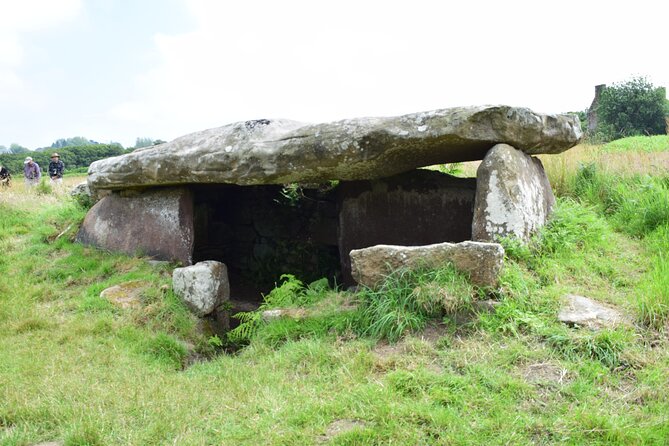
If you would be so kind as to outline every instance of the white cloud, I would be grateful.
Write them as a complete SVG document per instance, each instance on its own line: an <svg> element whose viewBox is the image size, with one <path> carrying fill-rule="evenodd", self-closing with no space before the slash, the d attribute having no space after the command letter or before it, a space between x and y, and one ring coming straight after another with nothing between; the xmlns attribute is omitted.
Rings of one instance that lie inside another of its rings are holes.
<svg viewBox="0 0 669 446"><path fill-rule="evenodd" d="M638 11L650 8L636 29L627 2L611 1L604 6L568 0L555 4L532 1L476 1L452 3L426 0L369 2L347 0L314 2L301 0L237 2L190 0L186 2L197 24L192 33L154 36L163 63L138 78L136 95L111 110L111 116L167 140L188 132L243 119L281 117L310 121L323 121L363 115L387 115L460 105L498 103L528 106L547 113L582 109L589 105L596 84L623 80L634 74L649 74L657 84L667 85L667 79L656 79L653 74L667 72L660 66L666 5L640 0L633 7Z"/></svg>
<svg viewBox="0 0 669 446"><path fill-rule="evenodd" d="M68 20L75 18L80 12L82 5L82 0L0 0L0 99L6 101L13 100L20 104L33 103L37 100L33 95L20 74L20 68L25 58L25 49L22 40L29 33L53 28Z"/></svg>

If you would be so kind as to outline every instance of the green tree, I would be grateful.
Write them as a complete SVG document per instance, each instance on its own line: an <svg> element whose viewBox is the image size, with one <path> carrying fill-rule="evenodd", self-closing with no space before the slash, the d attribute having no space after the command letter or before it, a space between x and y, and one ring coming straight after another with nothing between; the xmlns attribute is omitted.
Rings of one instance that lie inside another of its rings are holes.
<svg viewBox="0 0 669 446"><path fill-rule="evenodd" d="M97 144L96 142L92 141L87 138L79 136L68 138L63 138L59 139L52 143L51 148L60 148L76 146L82 146L86 145Z"/></svg>
<svg viewBox="0 0 669 446"><path fill-rule="evenodd" d="M10 153L15 154L21 154L29 152L29 149L20 145L16 143L12 143L9 149Z"/></svg>
<svg viewBox="0 0 669 446"><path fill-rule="evenodd" d="M609 140L634 135L653 135L666 133L666 89L662 87L656 87L644 77L637 77L628 81L607 86L601 93L597 110L599 120L598 127L598 133L605 139Z"/></svg>
<svg viewBox="0 0 669 446"><path fill-rule="evenodd" d="M134 148L138 148L152 146L153 142L152 138L146 137L137 137L136 139L136 143L134 147Z"/></svg>

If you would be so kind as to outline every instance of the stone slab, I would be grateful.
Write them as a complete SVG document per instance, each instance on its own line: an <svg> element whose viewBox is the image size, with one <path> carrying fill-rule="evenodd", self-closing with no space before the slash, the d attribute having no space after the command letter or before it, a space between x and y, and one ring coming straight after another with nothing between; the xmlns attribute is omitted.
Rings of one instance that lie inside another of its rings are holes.
<svg viewBox="0 0 669 446"><path fill-rule="evenodd" d="M497 143L507 143L529 154L562 152L576 145L582 136L578 118L574 115L548 115L536 113L528 109L505 106L479 106L443 109L394 117L351 119L321 124L308 124L287 120L261 120L240 122L183 136L168 143L136 150L131 153L94 162L89 169L88 183L93 190L203 183L222 183L244 185L303 183L323 183L329 180L363 180L387 177L428 165L482 159L490 148Z"/></svg>
<svg viewBox="0 0 669 446"><path fill-rule="evenodd" d="M386 277L392 272L402 268L438 268L450 263L458 270L468 275L473 284L481 286L496 286L503 263L504 255L504 250L502 246L496 243L487 243L467 241L460 243L444 243L422 246L403 246L381 245L350 251L353 278L361 285L374 288L381 284Z"/></svg>
<svg viewBox="0 0 669 446"><path fill-rule="evenodd" d="M95 204L87 214L77 236L77 242L117 252L121 252L131 255L141 255L150 256L157 260L178 261L186 265L191 264L193 245L193 203L191 191L184 188L162 188L140 192L113 193Z"/></svg>

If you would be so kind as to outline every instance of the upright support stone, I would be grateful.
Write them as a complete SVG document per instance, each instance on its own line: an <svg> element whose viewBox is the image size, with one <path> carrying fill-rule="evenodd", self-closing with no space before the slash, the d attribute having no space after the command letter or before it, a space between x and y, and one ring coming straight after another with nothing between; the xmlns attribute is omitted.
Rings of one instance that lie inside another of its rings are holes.
<svg viewBox="0 0 669 446"><path fill-rule="evenodd" d="M131 191L111 194L100 201L88 212L77 236L79 242L118 252L122 252L132 255L141 254L151 256L159 260L179 261L188 266L192 261L193 239L193 201L191 192L185 188L163 188L141 192Z"/></svg>
<svg viewBox="0 0 669 446"><path fill-rule="evenodd" d="M477 170L477 188L472 226L472 239L476 241L495 241L498 237L515 236L527 242L531 235L546 223L555 204L555 198L542 164L538 159L524 153L506 144L497 144L487 154Z"/></svg>

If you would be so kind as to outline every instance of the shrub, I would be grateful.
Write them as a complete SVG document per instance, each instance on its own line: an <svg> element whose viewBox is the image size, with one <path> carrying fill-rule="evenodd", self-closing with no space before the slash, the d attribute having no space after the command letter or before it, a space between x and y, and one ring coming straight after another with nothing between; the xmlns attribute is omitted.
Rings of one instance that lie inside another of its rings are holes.
<svg viewBox="0 0 669 446"><path fill-rule="evenodd" d="M666 88L655 88L648 80L642 77L637 77L625 82L617 83L607 87L602 91L599 101L597 111L599 120L598 133L608 140L634 135L657 135L666 133Z"/></svg>

